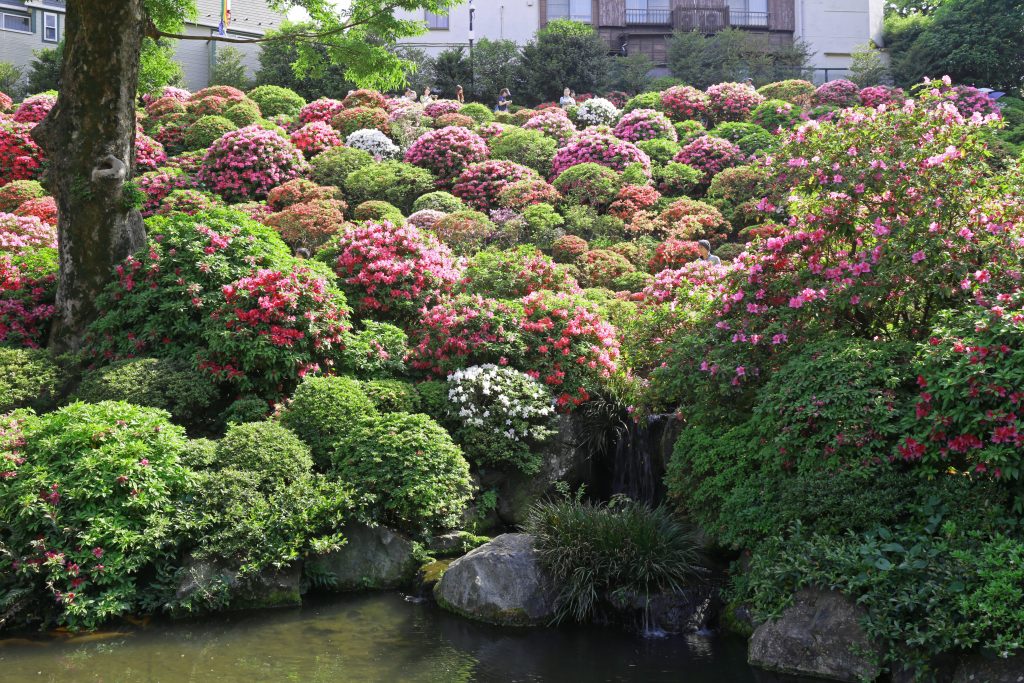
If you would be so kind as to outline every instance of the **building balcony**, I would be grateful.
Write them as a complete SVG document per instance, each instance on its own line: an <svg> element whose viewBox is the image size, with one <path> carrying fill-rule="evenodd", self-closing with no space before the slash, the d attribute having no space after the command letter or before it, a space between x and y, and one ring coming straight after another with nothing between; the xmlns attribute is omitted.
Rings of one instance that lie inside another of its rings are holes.
<svg viewBox="0 0 1024 683"><path fill-rule="evenodd" d="M672 10L666 9L626 9L626 24L629 26L672 26Z"/></svg>
<svg viewBox="0 0 1024 683"><path fill-rule="evenodd" d="M756 29L767 29L772 27L772 18L769 12L758 12L732 11L726 7L697 7L677 9L673 11L672 23L674 30L687 31L698 31L708 35L716 33L727 28Z"/></svg>
<svg viewBox="0 0 1024 683"><path fill-rule="evenodd" d="M728 16L729 26L739 28L758 28L767 29L769 26L769 12L764 12L730 11Z"/></svg>

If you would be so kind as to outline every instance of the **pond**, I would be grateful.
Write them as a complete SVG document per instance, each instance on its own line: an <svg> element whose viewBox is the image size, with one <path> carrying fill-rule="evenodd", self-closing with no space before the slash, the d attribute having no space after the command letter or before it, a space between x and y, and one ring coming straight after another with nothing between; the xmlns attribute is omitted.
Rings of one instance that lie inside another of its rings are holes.
<svg viewBox="0 0 1024 683"><path fill-rule="evenodd" d="M203 621L155 623L147 627L42 641L20 639L0 640L0 679L7 681L53 681L81 683L152 683L285 681L339 683L390 681L429 682L594 682L613 681L714 683L762 680L745 663L745 643L737 640L691 636L645 639L614 629L591 627L565 627L557 629L511 630L491 627L448 615L432 604L416 604L393 592L318 599L294 610L240 614Z"/></svg>

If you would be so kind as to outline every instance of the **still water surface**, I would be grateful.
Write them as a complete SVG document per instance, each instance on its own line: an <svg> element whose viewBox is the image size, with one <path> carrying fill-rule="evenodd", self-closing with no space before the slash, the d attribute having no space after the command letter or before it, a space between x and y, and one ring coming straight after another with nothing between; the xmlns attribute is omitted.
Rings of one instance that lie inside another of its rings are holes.
<svg viewBox="0 0 1024 683"><path fill-rule="evenodd" d="M383 593L314 600L302 608L238 615L205 621L158 623L144 628L56 641L0 640L0 682L118 683L211 683L294 682L307 683L410 682L449 683L548 682L557 683L624 682L747 683L756 679L745 663L744 642L698 636L643 639L614 629L574 627L520 631L489 627L448 615L431 604L413 604L397 594Z"/></svg>

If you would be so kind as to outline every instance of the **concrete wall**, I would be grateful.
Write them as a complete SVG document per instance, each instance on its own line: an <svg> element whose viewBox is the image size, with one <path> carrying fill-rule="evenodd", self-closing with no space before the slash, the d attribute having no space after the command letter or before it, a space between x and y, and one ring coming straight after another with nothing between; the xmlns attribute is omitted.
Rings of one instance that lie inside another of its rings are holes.
<svg viewBox="0 0 1024 683"><path fill-rule="evenodd" d="M531 40L539 27L539 0L475 0L474 34L477 41L483 38L492 40L505 39L512 40L519 44L524 44ZM421 49L433 56L450 47L469 45L469 9L468 2L464 1L455 7L449 13L449 28L445 30L429 30L426 34L404 39L399 43ZM424 21L425 17L424 11L396 10L396 16L404 19Z"/></svg>
<svg viewBox="0 0 1024 683"><path fill-rule="evenodd" d="M801 39L810 45L813 55L810 60L811 66L838 70L828 74L829 79L846 77L850 74L842 69L850 68L852 52L858 47L872 41L881 47L884 4L884 0L796 0L795 39ZM819 71L816 75L817 80L824 80L825 73Z"/></svg>
<svg viewBox="0 0 1024 683"><path fill-rule="evenodd" d="M20 17L29 15L31 33L1 29L4 24L0 23L0 61L8 62L27 70L27 66L33 61L35 51L56 47L58 43L43 41L43 11L57 15L59 38L63 38L64 26L64 8L59 6L44 6L43 0L27 3L23 0L0 0L0 12Z"/></svg>

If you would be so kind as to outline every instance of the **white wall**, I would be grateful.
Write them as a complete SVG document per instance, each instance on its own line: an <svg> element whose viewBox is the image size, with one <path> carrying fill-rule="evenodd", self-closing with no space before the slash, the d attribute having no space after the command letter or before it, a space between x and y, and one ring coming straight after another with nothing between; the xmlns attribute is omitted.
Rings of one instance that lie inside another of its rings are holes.
<svg viewBox="0 0 1024 683"><path fill-rule="evenodd" d="M259 67L258 57L260 50L259 44L241 44L219 43L212 41L178 41L175 45L175 58L183 67L187 88L194 91L209 85L210 67L218 46L230 46L243 53L243 61L251 78ZM232 21L229 28L229 35L240 37L260 36L280 25L284 17L270 9L266 0L232 0ZM185 32L190 35L205 36L215 36L220 19L221 0L198 0L196 21L186 25Z"/></svg>
<svg viewBox="0 0 1024 683"><path fill-rule="evenodd" d="M519 44L524 44L531 40L539 27L539 0L475 0L474 34L477 41L483 38L492 40L505 39L512 40ZM464 1L449 12L449 30L430 30L425 34L404 39L398 42L423 50L433 56L453 46L469 44L469 11L468 2ZM424 20L424 11L396 10L396 16L403 19Z"/></svg>
<svg viewBox="0 0 1024 683"><path fill-rule="evenodd" d="M809 44L813 54L810 60L811 66L822 68L848 68L851 64L851 55L856 48L872 41L881 47L884 6L884 0L795 0L796 24L794 39L801 39ZM830 79L847 77L849 72L837 71L828 75ZM824 80L825 73L816 72L816 80Z"/></svg>

